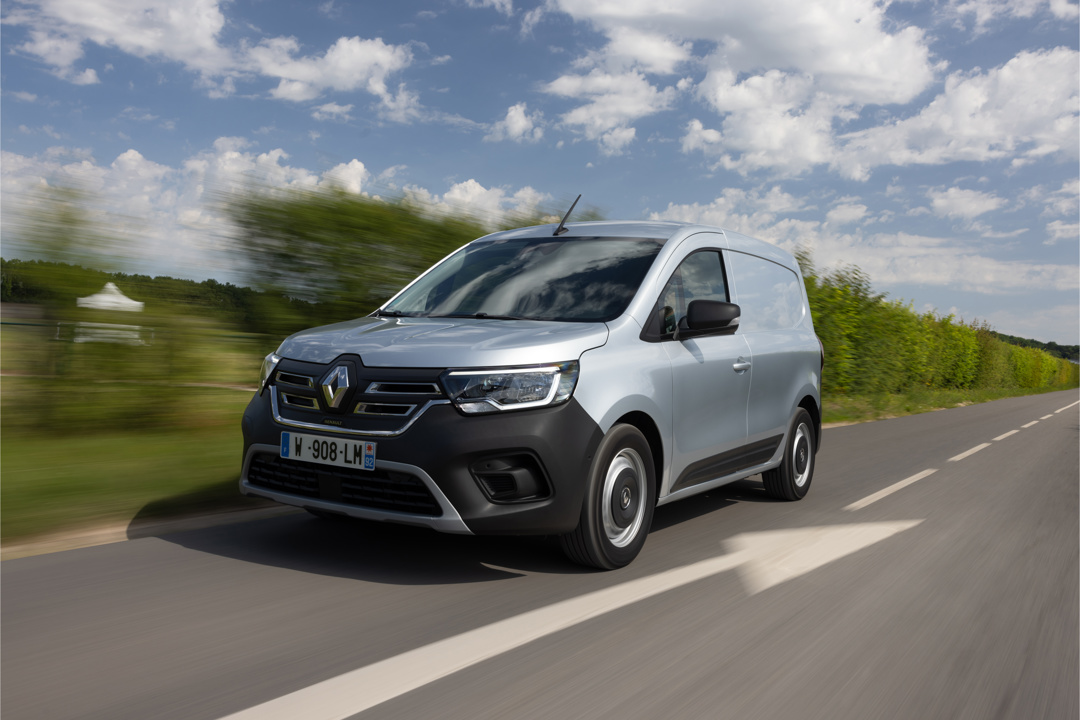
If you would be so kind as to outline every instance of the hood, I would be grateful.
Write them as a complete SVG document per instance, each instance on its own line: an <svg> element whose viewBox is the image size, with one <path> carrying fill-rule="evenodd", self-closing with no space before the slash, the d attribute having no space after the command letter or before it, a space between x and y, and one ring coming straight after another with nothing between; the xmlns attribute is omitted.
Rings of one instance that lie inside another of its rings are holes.
<svg viewBox="0 0 1080 720"><path fill-rule="evenodd" d="M561 362L577 359L587 350L604 345L609 331L604 323L581 323L480 319L366 317L346 322L314 328L296 333L285 340L278 351L280 356L308 362L327 363L344 353L358 354L366 367L493 367Z"/></svg>

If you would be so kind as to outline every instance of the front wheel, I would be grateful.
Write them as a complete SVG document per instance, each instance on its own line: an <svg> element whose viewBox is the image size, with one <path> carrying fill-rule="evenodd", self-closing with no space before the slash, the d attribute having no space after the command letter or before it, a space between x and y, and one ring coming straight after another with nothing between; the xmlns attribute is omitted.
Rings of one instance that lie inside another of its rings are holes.
<svg viewBox="0 0 1080 720"><path fill-rule="evenodd" d="M562 548L569 559L580 564L603 569L615 569L629 564L638 554L643 546L652 522L656 490L655 470L651 450L647 441L638 429L630 425L621 424L613 427L600 443L590 470L579 523L575 530L561 537Z"/></svg>
<svg viewBox="0 0 1080 720"><path fill-rule="evenodd" d="M808 412L800 407L792 418L789 428L788 438L781 463L777 468L766 471L762 474L765 489L769 495L777 499L793 501L803 498L808 491L812 480L816 453L816 439L813 428L813 422Z"/></svg>

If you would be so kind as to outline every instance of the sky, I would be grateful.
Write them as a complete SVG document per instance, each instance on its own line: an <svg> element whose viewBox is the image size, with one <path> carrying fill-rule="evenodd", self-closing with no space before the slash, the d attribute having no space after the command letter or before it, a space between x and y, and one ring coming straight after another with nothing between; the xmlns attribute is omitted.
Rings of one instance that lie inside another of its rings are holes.
<svg viewBox="0 0 1080 720"><path fill-rule="evenodd" d="M791 249L808 248L818 268L858 265L877 290L922 310L987 322L1000 332L1064 344L1080 344L1080 30L1077 3L1070 0L401 0L390 2L244 0L3 0L0 5L0 251L6 257L33 258L35 249L21 242L21 219L44 184L80 186L122 250L127 271L234 282L238 264L219 198L254 183L305 188L332 186L376 197L408 197L437 211L471 214L492 227L517 212L561 212L577 196L611 220L662 219L717 225Z"/></svg>

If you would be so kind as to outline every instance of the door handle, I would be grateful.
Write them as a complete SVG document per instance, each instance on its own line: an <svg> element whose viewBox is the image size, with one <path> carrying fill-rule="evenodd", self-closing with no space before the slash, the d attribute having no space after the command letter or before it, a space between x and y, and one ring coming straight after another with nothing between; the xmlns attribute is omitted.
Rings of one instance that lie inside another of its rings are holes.
<svg viewBox="0 0 1080 720"><path fill-rule="evenodd" d="M740 356L733 365L733 369L738 373L744 372L750 369L752 364L751 362Z"/></svg>

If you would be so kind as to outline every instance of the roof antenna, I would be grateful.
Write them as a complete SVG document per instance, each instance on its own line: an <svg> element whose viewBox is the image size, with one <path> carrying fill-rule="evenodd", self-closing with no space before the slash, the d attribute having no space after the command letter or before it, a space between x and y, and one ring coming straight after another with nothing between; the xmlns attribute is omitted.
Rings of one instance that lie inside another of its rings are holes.
<svg viewBox="0 0 1080 720"><path fill-rule="evenodd" d="M558 236L569 231L565 226L566 222L577 203L581 199L581 194L579 194L563 218L558 227L554 232L552 236Z"/></svg>

